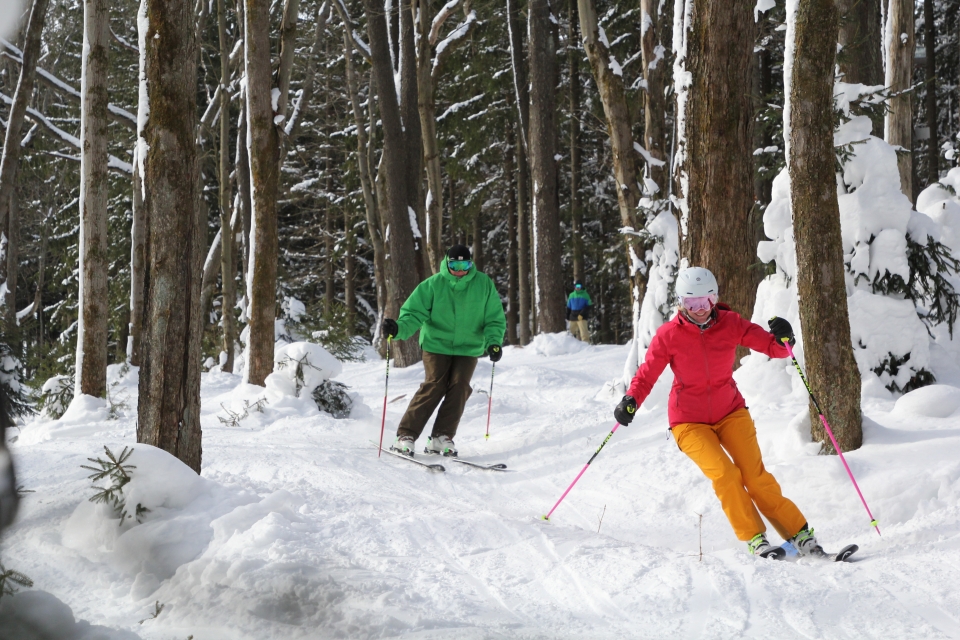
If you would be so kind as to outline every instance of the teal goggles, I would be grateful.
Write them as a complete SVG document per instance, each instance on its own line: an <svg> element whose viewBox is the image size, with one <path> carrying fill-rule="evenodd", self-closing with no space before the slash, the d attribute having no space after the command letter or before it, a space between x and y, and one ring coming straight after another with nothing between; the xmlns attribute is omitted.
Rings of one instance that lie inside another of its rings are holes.
<svg viewBox="0 0 960 640"><path fill-rule="evenodd" d="M469 271L473 264L472 260L448 260L448 267L450 271L462 272Z"/></svg>

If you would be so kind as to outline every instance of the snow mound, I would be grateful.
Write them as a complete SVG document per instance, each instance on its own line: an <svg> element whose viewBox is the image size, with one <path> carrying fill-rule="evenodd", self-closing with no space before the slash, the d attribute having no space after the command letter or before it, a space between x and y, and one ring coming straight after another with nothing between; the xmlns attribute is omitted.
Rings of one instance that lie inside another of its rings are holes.
<svg viewBox="0 0 960 640"><path fill-rule="evenodd" d="M545 356L550 356L567 355L577 353L586 349L589 345L583 342L566 332L561 332L557 333L545 333L537 335L530 344L528 348L538 355Z"/></svg>
<svg viewBox="0 0 960 640"><path fill-rule="evenodd" d="M85 621L77 621L70 607L51 594L40 590L26 590L0 600L0 640L139 640L140 636L134 633L91 624Z"/></svg>
<svg viewBox="0 0 960 640"><path fill-rule="evenodd" d="M296 342L276 348L274 357L275 367L274 373L270 374L265 381L267 389L280 395L293 397L308 396L320 385L327 380L342 373L342 364L332 355L319 345L306 342Z"/></svg>
<svg viewBox="0 0 960 640"><path fill-rule="evenodd" d="M904 395L898 399L892 411L893 415L906 416L913 416L939 418L947 418L954 414L960 407L960 388L947 385L936 384L919 388Z"/></svg>

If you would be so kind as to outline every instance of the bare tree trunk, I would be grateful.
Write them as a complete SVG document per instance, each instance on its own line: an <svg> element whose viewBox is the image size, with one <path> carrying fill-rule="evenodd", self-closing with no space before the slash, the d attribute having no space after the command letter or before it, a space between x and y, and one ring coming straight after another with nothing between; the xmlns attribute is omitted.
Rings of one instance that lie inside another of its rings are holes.
<svg viewBox="0 0 960 640"><path fill-rule="evenodd" d="M529 182L529 167L527 149L527 140L529 124L529 87L524 63L523 32L517 0L507 0L507 7L511 57L514 85L515 102L517 109L517 204L519 296L519 343L524 346L530 342L532 333L532 284L531 271L532 253L530 249Z"/></svg>
<svg viewBox="0 0 960 640"><path fill-rule="evenodd" d="M662 161L667 160L666 145L666 118L667 108L665 90L668 66L664 58L666 50L659 38L662 31L661 21L666 21L667 17L661 15L659 7L663 4L658 0L641 0L641 38L643 73L646 86L643 93L644 105L644 146L653 158ZM667 189L668 169L665 162L661 165L649 164L649 175L659 188L658 197L665 197Z"/></svg>
<svg viewBox="0 0 960 640"><path fill-rule="evenodd" d="M414 249L414 242L408 210L407 177L404 146L407 140L403 130L400 106L396 92L387 35L387 23L382 8L376 0L364 0L368 34L371 50L373 74L380 89L379 96L380 113L384 140L381 164L385 185L385 199L379 199L384 222L389 226L388 240L389 246L388 280L392 281L395 292L393 299L388 299L388 310L399 308L399 304L410 295L419 282L416 270L409 267L420 263ZM412 338L405 341L398 341L394 350L396 367L404 367L416 363L421 359L419 344Z"/></svg>
<svg viewBox="0 0 960 640"><path fill-rule="evenodd" d="M353 61L353 42L344 32L344 49L347 89L357 131L358 153L358 169L363 197L368 239L373 249L374 259L374 273L377 296L378 316L382 317L385 312L386 284L386 270L384 260L385 249L381 232L380 215L371 178L369 152L371 145L361 108L355 67ZM374 89L372 81L368 94L368 108L372 109L374 98ZM369 124L372 128L372 115Z"/></svg>
<svg viewBox="0 0 960 640"><path fill-rule="evenodd" d="M133 161L133 181L131 240L131 271L130 324L127 348L127 358L131 366L139 367L142 362L141 341L142 337L144 306L144 292L146 272L146 223L143 199L143 180L141 172L143 161L140 157L141 150L139 141L143 131L138 131L138 143L135 147Z"/></svg>
<svg viewBox="0 0 960 640"><path fill-rule="evenodd" d="M205 221L199 217L198 156L196 142L197 112L197 72L194 10L191 0L142 0L138 22L142 26L139 36L143 66L141 74L149 107L142 133L146 153L143 159L143 190L146 227L147 268L138 411L137 441L167 450L199 473L201 465L200 386L202 325L199 303L201 272L205 240Z"/></svg>
<svg viewBox="0 0 960 640"><path fill-rule="evenodd" d="M641 196L636 154L629 110L622 75L615 72L610 66L611 54L604 41L600 37L594 0L579 0L579 14L584 46L602 101L611 143L613 166L622 226L638 231L644 226L638 218L637 211ZM638 268L645 257L647 247L639 242L636 235L630 234L626 235L628 271L632 280L631 299L637 303L641 302L645 294L647 279L644 271ZM634 304L634 326L639 320L639 304Z"/></svg>
<svg viewBox="0 0 960 640"><path fill-rule="evenodd" d="M517 217L517 185L514 164L516 140L512 123L508 123L506 130L507 141L504 150L504 175L508 178L507 192L508 244L507 265L508 269L507 318L507 340L510 345L518 345L517 325L519 321L518 304L518 294L519 284L518 280Z"/></svg>
<svg viewBox="0 0 960 640"><path fill-rule="evenodd" d="M250 261L251 218L252 200L250 176L249 151L247 143L247 110L245 97L246 91L241 88L240 111L238 119L238 142L236 146L234 168L237 186L237 193L235 207L238 211L238 220L241 242L241 253L240 257L241 271L241 281L244 285L244 291L245 305L247 310L244 315L249 319L249 307L250 293L247 287Z"/></svg>
<svg viewBox="0 0 960 640"><path fill-rule="evenodd" d="M582 203L580 195L582 166L581 155L581 88L579 64L580 48L578 22L577 2L569 1L568 29L569 39L567 48L569 72L570 135L570 204L573 270L574 281L582 281L584 277L582 229Z"/></svg>
<svg viewBox="0 0 960 640"><path fill-rule="evenodd" d="M351 214L351 208L346 208L343 215L344 231L344 288L345 326L348 335L353 335L356 330L356 262L355 257L356 245L353 216Z"/></svg>
<svg viewBox="0 0 960 640"><path fill-rule="evenodd" d="M0 246L5 253L3 266L6 288L6 292L3 302L5 306L5 319L8 335L16 336L18 322L17 318L16 295L18 277L20 233L20 207L17 193L14 189L10 194L7 218L7 226L4 232L6 242Z"/></svg>
<svg viewBox="0 0 960 640"><path fill-rule="evenodd" d="M839 37L840 50L837 61L845 82L862 84L870 86L881 85L884 79L883 62L883 47L880 0L838 0L841 15ZM880 135L883 127L882 116L878 116L874 122L873 135Z"/></svg>
<svg viewBox="0 0 960 640"><path fill-rule="evenodd" d="M221 67L220 122L219 193L221 231L221 254L220 259L222 295L222 321L223 339L222 348L227 356L220 370L233 373L236 332L234 312L236 305L236 281L237 263L234 251L235 243L235 231L232 225L229 149L230 97L228 88L230 83L229 52L226 29L226 11L223 0L218 0L218 27ZM243 144L238 138L238 145Z"/></svg>
<svg viewBox="0 0 960 640"><path fill-rule="evenodd" d="M331 82L332 71L328 69L325 75L325 94L326 101L324 119L324 135L326 142L325 172L326 176L324 206L324 244L325 254L324 275L325 293L324 314L326 319L329 323L334 317L335 294L335 286L334 237L333 208L331 204L329 195L333 189L332 175L334 164L332 156L332 145L330 141L335 119L332 105ZM326 58L330 60L330 48L328 43L326 49Z"/></svg>
<svg viewBox="0 0 960 640"><path fill-rule="evenodd" d="M250 174L252 190L252 226L250 240L250 260L247 277L249 328L248 358L245 378L248 383L263 386L266 377L273 371L276 307L276 284L278 245L277 203L279 187L280 140L274 122L274 114L271 102L272 82L269 28L270 24L270 0L245 0L245 36L244 40L247 82L246 93Z"/></svg>
<svg viewBox="0 0 960 640"><path fill-rule="evenodd" d="M436 109L434 97L434 84L432 76L432 49L429 36L430 30L430 13L428 0L419 0L418 15L417 72L419 109L424 161L426 169L428 195L426 199L426 242L430 273L437 273L444 254L442 244L443 190L439 148L436 131Z"/></svg>
<svg viewBox="0 0 960 640"><path fill-rule="evenodd" d="M0 161L0 230L6 229L8 212L11 200L11 194L15 191L20 152L21 134L24 118L33 90L36 72L37 61L40 54L42 32L44 27L48 0L34 0L27 24L20 74L12 105L8 114L2 157Z"/></svg>
<svg viewBox="0 0 960 640"><path fill-rule="evenodd" d="M836 0L801 0L796 14L794 63L790 91L790 137L789 166L797 263L797 281L808 381L832 425L841 448L845 451L859 448L862 443L859 372L853 354L847 304L839 210L837 199L835 170L833 96L838 17ZM822 442L824 451L833 451L811 402L810 424L814 439Z"/></svg>
<svg viewBox="0 0 960 640"><path fill-rule="evenodd" d="M400 0L400 72L401 82L400 108L403 127L406 181L406 195L408 211L408 220L411 227L416 259L418 283L433 272L421 230L426 228L424 217L423 180L423 163L424 157L419 102L418 77L414 15L417 4L416 0Z"/></svg>
<svg viewBox="0 0 960 640"><path fill-rule="evenodd" d="M108 96L107 75L109 68L109 8L107 0L84 0L84 29L81 92L81 163L79 256L80 262L75 395L105 397L109 309L108 290L107 222L108 188L108 121L107 114Z"/></svg>
<svg viewBox="0 0 960 640"><path fill-rule="evenodd" d="M472 227L472 259L478 271L483 271L484 267L484 259L482 237L482 212L479 208L473 216Z"/></svg>
<svg viewBox="0 0 960 640"><path fill-rule="evenodd" d="M925 73L926 93L925 107L927 124L929 131L929 136L926 147L927 153L927 185L939 183L939 149L936 62L936 29L933 0L924 0L924 36L926 55Z"/></svg>
<svg viewBox="0 0 960 640"><path fill-rule="evenodd" d="M752 136L753 112L750 94L754 32L753 8L744 3L715 0L694 0L693 21L688 35L686 66L692 81L686 103L686 169L689 180L688 190L680 195L686 200L687 213L681 219L682 255L690 264L710 269L721 284L721 296L735 311L747 317L752 315L756 292L749 268L756 260L756 247L753 243L748 221L753 204L753 157ZM736 362L748 351L741 349Z"/></svg>
<svg viewBox="0 0 960 640"><path fill-rule="evenodd" d="M885 139L889 144L903 148L903 152L898 154L898 165L903 193L913 202L912 157L912 92L908 91L912 84L912 80L915 34L913 9L914 5L913 0L889 0L885 33L885 45L887 50L885 84L892 94L901 94L889 100L889 110L885 119Z"/></svg>
<svg viewBox="0 0 960 640"><path fill-rule="evenodd" d="M538 328L540 332L561 332L566 329L565 314L565 299L562 281L561 249L557 184L557 163L555 159L556 130L555 117L555 89L556 45L548 0L531 0L529 4L530 64L531 77L529 141L531 174L533 181L533 215L536 299Z"/></svg>

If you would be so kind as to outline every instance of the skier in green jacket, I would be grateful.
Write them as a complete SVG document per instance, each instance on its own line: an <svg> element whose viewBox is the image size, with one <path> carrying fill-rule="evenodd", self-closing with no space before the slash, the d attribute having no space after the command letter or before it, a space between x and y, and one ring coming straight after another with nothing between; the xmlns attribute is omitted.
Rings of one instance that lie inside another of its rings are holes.
<svg viewBox="0 0 960 640"><path fill-rule="evenodd" d="M419 343L423 351L425 379L410 403L399 425L393 450L413 458L415 443L438 404L442 402L424 453L457 456L457 450L453 441L467 400L472 392L471 379L479 357L486 354L495 363L501 358L506 321L502 303L492 280L474 267L469 249L460 244L451 248L442 262L439 272L420 283L402 306L397 320L386 318L381 326L385 335L401 340L409 338L420 329Z"/></svg>

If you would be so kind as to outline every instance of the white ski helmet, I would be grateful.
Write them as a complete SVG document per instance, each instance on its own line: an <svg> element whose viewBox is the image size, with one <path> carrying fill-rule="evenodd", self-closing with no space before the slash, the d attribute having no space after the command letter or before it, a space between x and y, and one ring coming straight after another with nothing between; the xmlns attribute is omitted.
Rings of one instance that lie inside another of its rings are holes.
<svg viewBox="0 0 960 640"><path fill-rule="evenodd" d="M714 276L708 269L700 267L690 267L681 270L678 274L676 281L676 293L679 299L687 297L701 297L711 295L717 296L719 292L717 282Z"/></svg>

